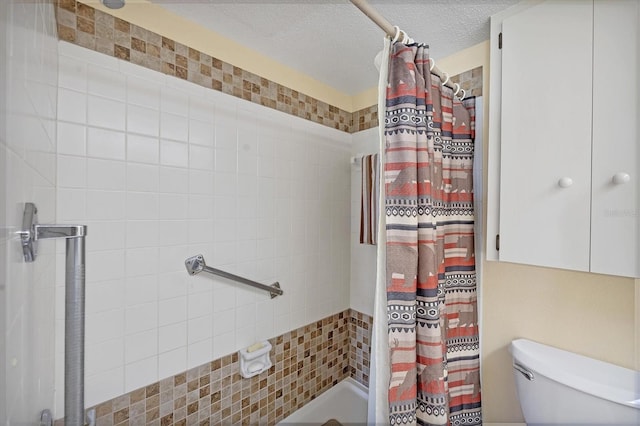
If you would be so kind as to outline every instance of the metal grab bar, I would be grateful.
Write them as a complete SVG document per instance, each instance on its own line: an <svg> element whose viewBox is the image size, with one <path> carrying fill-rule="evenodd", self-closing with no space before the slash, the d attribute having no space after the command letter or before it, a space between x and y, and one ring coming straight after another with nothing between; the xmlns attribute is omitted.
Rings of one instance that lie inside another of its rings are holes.
<svg viewBox="0 0 640 426"><path fill-rule="evenodd" d="M65 281L65 343L64 366L64 423L71 426L85 425L84 404L84 381L85 319L85 238L88 228L84 225L42 225L38 224L37 209L34 203L27 202L24 209L22 230L18 232L21 241L25 262L35 262L37 255L37 247L39 240L62 238L66 240ZM44 417L48 414L43 412Z"/></svg>
<svg viewBox="0 0 640 426"><path fill-rule="evenodd" d="M185 264L187 271L190 275L195 275L203 271L218 276L242 283L262 290L268 291L270 294L272 299L284 293L277 281L269 286L252 280L251 280L217 269L207 266L202 255L201 254L189 258L185 260Z"/></svg>

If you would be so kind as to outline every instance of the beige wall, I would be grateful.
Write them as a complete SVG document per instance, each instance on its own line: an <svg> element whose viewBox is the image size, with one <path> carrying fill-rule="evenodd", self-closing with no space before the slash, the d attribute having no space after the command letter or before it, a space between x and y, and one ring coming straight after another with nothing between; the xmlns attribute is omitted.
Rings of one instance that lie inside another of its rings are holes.
<svg viewBox="0 0 640 426"><path fill-rule="evenodd" d="M482 333L483 403L485 422L521 421L521 415L516 397L508 349L509 342L514 338L523 337L540 342L627 367L634 367L634 280L607 276L495 262L485 262L482 284L482 302L483 306Z"/></svg>
<svg viewBox="0 0 640 426"><path fill-rule="evenodd" d="M635 300L640 300L640 284L635 285L632 279L497 262L483 261L483 277L481 285L482 320L481 325L483 405L484 422L491 423L522 422L522 416L515 391L508 345L513 338L523 337L595 358L632 368L639 364L636 349L640 324L640 316L635 315ZM485 42L438 61L438 67L452 75L480 66L484 68L484 140L488 142L489 95L489 43ZM487 148L485 141L484 157L485 170L482 206L486 206L486 192Z"/></svg>

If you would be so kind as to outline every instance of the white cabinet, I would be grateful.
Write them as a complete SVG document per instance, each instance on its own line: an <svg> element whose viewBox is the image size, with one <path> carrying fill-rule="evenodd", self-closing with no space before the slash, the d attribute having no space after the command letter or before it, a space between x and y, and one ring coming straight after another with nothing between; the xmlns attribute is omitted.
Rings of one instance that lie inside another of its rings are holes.
<svg viewBox="0 0 640 426"><path fill-rule="evenodd" d="M489 154L488 258L512 262L626 276L640 276L639 138L639 52L640 0L554 0L521 4L492 19L491 86L490 100L491 104ZM499 234L499 252L495 246L494 237Z"/></svg>

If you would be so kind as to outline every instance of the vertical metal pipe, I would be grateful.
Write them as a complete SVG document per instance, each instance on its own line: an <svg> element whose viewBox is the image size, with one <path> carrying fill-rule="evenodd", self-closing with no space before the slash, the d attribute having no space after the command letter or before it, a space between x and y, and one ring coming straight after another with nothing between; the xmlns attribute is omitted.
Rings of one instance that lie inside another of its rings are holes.
<svg viewBox="0 0 640 426"><path fill-rule="evenodd" d="M64 238L66 242L65 283L65 387L64 392L65 426L84 426L84 371L85 301L85 237L87 230L86 225L62 225L58 224L40 225L37 221L37 207L32 203L27 202L24 209L22 230L18 232L23 250L24 257L26 262L34 262L37 256L37 244L39 240Z"/></svg>
<svg viewBox="0 0 640 426"><path fill-rule="evenodd" d="M84 426L84 349L85 283L85 236L66 238L65 304L65 389L64 393L65 405L65 426Z"/></svg>

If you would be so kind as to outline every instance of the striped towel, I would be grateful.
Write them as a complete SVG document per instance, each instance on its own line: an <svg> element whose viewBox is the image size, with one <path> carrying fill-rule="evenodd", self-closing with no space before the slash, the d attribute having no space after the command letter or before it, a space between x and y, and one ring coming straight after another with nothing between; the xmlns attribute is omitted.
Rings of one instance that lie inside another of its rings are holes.
<svg viewBox="0 0 640 426"><path fill-rule="evenodd" d="M379 175L378 154L363 156L361 160L362 181L361 202L360 229L360 244L366 244L375 245L377 240L378 205L379 183Z"/></svg>

